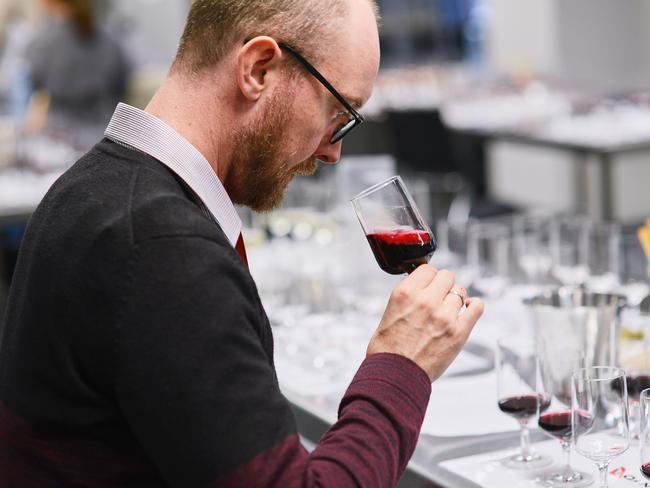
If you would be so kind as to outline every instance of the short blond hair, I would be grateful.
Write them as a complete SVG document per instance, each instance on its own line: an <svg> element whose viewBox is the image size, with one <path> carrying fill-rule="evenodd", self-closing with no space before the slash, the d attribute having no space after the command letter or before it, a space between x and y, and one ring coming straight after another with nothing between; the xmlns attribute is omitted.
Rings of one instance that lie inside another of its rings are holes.
<svg viewBox="0 0 650 488"><path fill-rule="evenodd" d="M361 0L194 0L191 7L173 67L194 73L198 73L219 63L236 43L261 35L273 36L276 40L290 44L315 61L321 54L321 46L327 46L336 34L337 27L347 11L348 2ZM378 11L374 0L366 0L371 2L378 20Z"/></svg>

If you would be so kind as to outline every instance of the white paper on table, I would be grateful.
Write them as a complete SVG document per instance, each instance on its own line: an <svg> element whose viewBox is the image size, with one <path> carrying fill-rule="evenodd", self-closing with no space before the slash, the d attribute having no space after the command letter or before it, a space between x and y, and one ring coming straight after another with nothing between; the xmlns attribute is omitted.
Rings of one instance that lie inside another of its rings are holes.
<svg viewBox="0 0 650 488"><path fill-rule="evenodd" d="M541 474L553 472L561 466L562 453L558 440L549 440L533 444L532 448L536 452L550 457L556 462L552 465L538 470L525 471L521 470L507 469L501 465L500 461L516 452L516 448L503 450L444 461L440 463L441 467L455 474L484 488L540 488L535 479ZM634 442L625 453L614 458L610 463L608 480L610 488L632 488L645 486L644 482L639 474L639 448L638 443ZM573 450L571 458L571 464L574 469L590 474L594 477L593 487L598 486L598 471L594 462L580 455Z"/></svg>
<svg viewBox="0 0 650 488"><path fill-rule="evenodd" d="M421 432L427 434L442 437L450 437L470 435L478 435L519 430L518 424L512 417L501 412L498 408L496 390L496 375L493 371L485 374L437 380L433 385L431 397Z"/></svg>

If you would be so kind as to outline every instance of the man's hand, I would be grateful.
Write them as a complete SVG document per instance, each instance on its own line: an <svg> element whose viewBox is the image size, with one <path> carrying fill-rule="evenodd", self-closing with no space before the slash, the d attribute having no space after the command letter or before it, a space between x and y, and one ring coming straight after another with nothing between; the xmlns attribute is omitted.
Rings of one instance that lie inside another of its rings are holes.
<svg viewBox="0 0 650 488"><path fill-rule="evenodd" d="M407 357L424 369L432 382L441 376L457 355L467 340L473 327L483 312L483 302L477 298L468 299L466 290L456 285L454 276L451 272L444 270L439 271L428 265L422 265L396 287L393 292L378 328L372 338L367 350L367 355L382 353L394 353ZM459 315L464 301L468 308L463 314Z"/></svg>

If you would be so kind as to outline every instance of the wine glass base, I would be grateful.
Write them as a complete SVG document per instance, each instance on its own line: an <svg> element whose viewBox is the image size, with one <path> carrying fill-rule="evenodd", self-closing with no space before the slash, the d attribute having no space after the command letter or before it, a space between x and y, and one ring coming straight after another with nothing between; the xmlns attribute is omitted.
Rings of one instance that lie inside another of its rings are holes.
<svg viewBox="0 0 650 488"><path fill-rule="evenodd" d="M594 481L594 477L587 473L575 471L568 475L564 472L556 473L544 474L536 478L536 481L539 485L550 488L580 488L592 485Z"/></svg>
<svg viewBox="0 0 650 488"><path fill-rule="evenodd" d="M553 463L553 459L547 456L544 456L537 453L533 453L526 457L521 454L510 456L501 460L501 464L506 467L511 469L528 470L536 470L550 465Z"/></svg>

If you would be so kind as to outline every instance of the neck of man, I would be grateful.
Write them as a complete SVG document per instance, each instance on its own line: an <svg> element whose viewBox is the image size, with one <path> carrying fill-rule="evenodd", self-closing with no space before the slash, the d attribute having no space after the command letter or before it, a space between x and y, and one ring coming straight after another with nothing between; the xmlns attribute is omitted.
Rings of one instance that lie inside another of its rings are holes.
<svg viewBox="0 0 650 488"><path fill-rule="evenodd" d="M219 98L219 93L224 94L225 90L220 90L218 81L213 78L200 77L190 80L183 76L172 72L163 83L145 109L145 111L157 117L171 127L192 144L208 161L222 183L226 182L229 171L229 163L233 149L229 144L227 134L231 134L235 128L233 123L234 117L228 109L228 104Z"/></svg>

